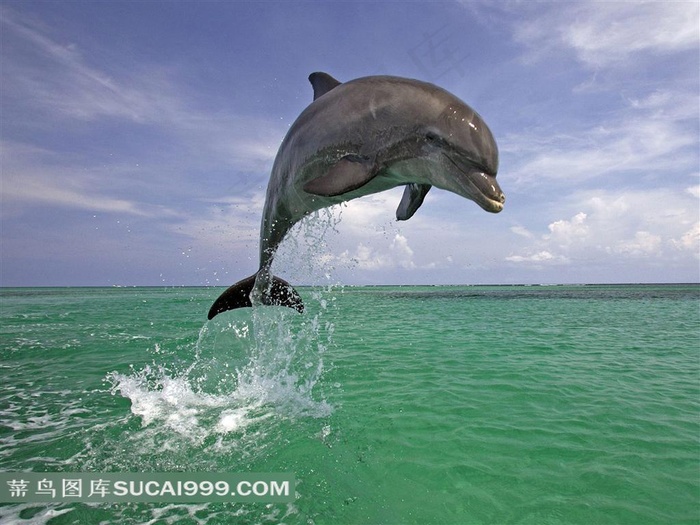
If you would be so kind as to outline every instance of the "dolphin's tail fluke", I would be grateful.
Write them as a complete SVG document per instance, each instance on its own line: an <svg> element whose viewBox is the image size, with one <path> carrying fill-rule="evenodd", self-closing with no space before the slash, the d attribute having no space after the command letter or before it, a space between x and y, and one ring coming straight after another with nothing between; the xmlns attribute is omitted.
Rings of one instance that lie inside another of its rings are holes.
<svg viewBox="0 0 700 525"><path fill-rule="evenodd" d="M251 307L252 303L250 297L256 282L257 274L251 276L236 283L230 287L220 295L211 307L208 313L208 318L210 320L220 313L230 310L245 307ZM301 313L304 309L304 305L297 291L288 283L282 279L273 276L271 283L263 293L261 299L262 304L266 305L283 306L289 307L294 309Z"/></svg>

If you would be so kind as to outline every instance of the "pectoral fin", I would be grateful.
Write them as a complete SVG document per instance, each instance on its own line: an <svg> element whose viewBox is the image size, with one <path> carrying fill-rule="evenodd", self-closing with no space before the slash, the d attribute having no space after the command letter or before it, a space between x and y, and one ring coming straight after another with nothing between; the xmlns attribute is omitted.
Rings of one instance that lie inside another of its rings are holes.
<svg viewBox="0 0 700 525"><path fill-rule="evenodd" d="M356 155L347 155L334 164L325 174L309 181L303 187L304 191L311 194L328 197L340 195L359 188L367 183L377 175L373 162L366 158Z"/></svg>
<svg viewBox="0 0 700 525"><path fill-rule="evenodd" d="M396 214L397 221L407 220L413 216L417 210L422 204L426 195L431 188L430 184L423 184L411 183L406 185L402 199L397 209Z"/></svg>

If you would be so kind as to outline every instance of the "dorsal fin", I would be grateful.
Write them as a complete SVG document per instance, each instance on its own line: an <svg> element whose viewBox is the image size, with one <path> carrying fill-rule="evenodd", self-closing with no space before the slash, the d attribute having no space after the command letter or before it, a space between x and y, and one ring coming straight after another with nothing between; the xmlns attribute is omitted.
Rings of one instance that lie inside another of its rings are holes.
<svg viewBox="0 0 700 525"><path fill-rule="evenodd" d="M314 101L320 97L342 83L340 82L328 74L323 72L314 72L309 76L309 80L312 85L314 92Z"/></svg>

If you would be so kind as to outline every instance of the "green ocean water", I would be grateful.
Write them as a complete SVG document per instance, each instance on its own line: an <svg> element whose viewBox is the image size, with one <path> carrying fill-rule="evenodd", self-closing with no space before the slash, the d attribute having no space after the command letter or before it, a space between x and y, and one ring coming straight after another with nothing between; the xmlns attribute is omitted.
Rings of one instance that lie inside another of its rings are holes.
<svg viewBox="0 0 700 525"><path fill-rule="evenodd" d="M298 499L292 504L1 504L0 523L96 524L101 523L195 524L262 523L318 524L700 524L700 285L626 285L622 286L378 287L300 288L308 309L303 315L277 307L232 311L205 323L207 310L220 288L116 288L0 289L0 471L294 472Z"/></svg>

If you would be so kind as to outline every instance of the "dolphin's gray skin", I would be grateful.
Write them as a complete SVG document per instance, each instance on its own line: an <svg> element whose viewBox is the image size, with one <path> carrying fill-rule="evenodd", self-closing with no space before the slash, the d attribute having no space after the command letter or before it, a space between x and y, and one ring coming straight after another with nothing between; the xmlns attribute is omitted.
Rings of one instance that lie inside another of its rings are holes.
<svg viewBox="0 0 700 525"><path fill-rule="evenodd" d="M231 286L213 304L208 315L209 319L224 311L254 304L281 305L303 311L303 304L298 294L288 283L271 275L270 268L277 248L293 225L309 213L341 202L403 185L407 187L396 213L397 220L407 220L415 213L432 186L447 190L474 201L486 211L496 213L502 210L505 198L495 178L498 166L497 145L487 125L475 111L452 94L434 85L416 80L386 76L372 76L341 83L326 73L312 73L309 78L314 90L314 100L300 115L290 128L280 147L271 172L261 226L259 272Z"/></svg>

